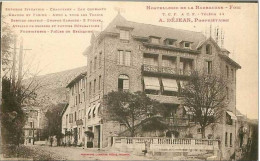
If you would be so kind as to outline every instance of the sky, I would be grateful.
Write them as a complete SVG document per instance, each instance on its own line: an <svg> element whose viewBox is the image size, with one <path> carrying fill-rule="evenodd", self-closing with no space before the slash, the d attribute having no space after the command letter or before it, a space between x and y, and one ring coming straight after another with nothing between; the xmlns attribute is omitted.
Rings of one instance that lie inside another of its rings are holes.
<svg viewBox="0 0 260 161"><path fill-rule="evenodd" d="M5 11L5 8L15 8L19 7L34 8L48 8L52 7L61 8L103 7L107 9L103 12L103 28L105 28L118 13L118 8L121 8L121 15L130 21L157 25L202 32L209 31L209 26L222 28L225 33L225 40L224 47L230 51L231 53L230 57L242 66L242 69L237 71L237 107L242 113L247 115L250 118L258 118L258 32L257 19L258 13L257 4L251 3L241 3L237 4L231 3L192 3L162 2L158 3L132 2L73 2L49 2L4 2L3 7L3 14L7 16L10 12ZM24 43L24 48L31 49L30 51L26 51L24 55L25 64L30 64L32 61L31 70L41 70L40 75L62 71L87 65L87 58L81 54L89 46L91 33L86 33L84 34L19 34L20 37L23 37ZM172 6L176 7L207 6L219 6L230 7L230 5L237 6L241 9L227 9L223 10L224 18L229 18L229 22L225 23L193 23L159 22L159 18L162 17L162 13L199 13L215 13L215 11L207 10L147 10L145 6Z"/></svg>

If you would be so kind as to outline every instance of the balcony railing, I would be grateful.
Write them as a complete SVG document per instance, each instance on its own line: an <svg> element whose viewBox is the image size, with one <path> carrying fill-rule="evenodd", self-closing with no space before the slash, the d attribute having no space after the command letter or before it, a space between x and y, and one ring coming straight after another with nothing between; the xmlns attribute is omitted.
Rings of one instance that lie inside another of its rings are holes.
<svg viewBox="0 0 260 161"><path fill-rule="evenodd" d="M219 149L218 140L206 139L195 139L177 138L177 139L161 137L113 137L113 147L118 149L122 149L125 151L141 151L145 149L149 146L149 150L153 152L157 152L155 151L162 152L166 152L178 150L178 151L181 149L187 151L195 150L195 151L199 150L212 151L216 151L216 153Z"/></svg>
<svg viewBox="0 0 260 161"><path fill-rule="evenodd" d="M167 124L169 124L171 126L188 126L189 124L189 119L185 118L181 118L171 117L167 117L165 120Z"/></svg>
<svg viewBox="0 0 260 161"><path fill-rule="evenodd" d="M144 64L142 69L143 69L144 72L158 73L169 74L182 75L189 76L191 74L191 70L187 70L181 69L177 70L177 68L167 67L163 66L161 67L154 65L152 65Z"/></svg>

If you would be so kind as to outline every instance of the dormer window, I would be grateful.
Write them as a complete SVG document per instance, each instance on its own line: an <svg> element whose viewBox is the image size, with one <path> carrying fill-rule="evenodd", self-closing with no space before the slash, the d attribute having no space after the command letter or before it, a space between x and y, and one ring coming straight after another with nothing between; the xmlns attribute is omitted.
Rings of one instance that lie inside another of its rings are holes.
<svg viewBox="0 0 260 161"><path fill-rule="evenodd" d="M176 40L174 39L165 39L165 45L175 46L175 44Z"/></svg>
<svg viewBox="0 0 260 161"><path fill-rule="evenodd" d="M207 54L211 55L212 53L212 48L210 44L207 44L206 47L206 54Z"/></svg>
<svg viewBox="0 0 260 161"><path fill-rule="evenodd" d="M190 48L191 44L190 42L184 42L184 48Z"/></svg>
<svg viewBox="0 0 260 161"><path fill-rule="evenodd" d="M150 37L150 43L155 44L160 44L160 38L158 37Z"/></svg>
<svg viewBox="0 0 260 161"><path fill-rule="evenodd" d="M122 30L121 28L120 33L120 39L123 40L129 40L130 36L130 34L128 30Z"/></svg>

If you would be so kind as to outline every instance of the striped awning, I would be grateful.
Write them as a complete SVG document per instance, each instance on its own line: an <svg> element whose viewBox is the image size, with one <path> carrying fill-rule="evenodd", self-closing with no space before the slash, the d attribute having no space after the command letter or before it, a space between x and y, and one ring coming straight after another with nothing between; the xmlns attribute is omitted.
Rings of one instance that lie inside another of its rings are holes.
<svg viewBox="0 0 260 161"><path fill-rule="evenodd" d="M237 119L236 115L232 112L228 111L226 111L229 116L231 116L232 121L233 120L237 120Z"/></svg>
<svg viewBox="0 0 260 161"><path fill-rule="evenodd" d="M164 86L164 91L178 91L178 85L175 79L172 79L162 78L163 88Z"/></svg>
<svg viewBox="0 0 260 161"><path fill-rule="evenodd" d="M160 90L160 88L159 79L156 77L144 77L144 81L145 89L156 90Z"/></svg>

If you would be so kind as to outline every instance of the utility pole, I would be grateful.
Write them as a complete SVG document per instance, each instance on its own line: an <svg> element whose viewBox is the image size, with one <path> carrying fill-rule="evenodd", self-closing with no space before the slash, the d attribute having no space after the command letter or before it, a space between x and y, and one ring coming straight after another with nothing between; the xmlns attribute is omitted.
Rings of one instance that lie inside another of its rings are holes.
<svg viewBox="0 0 260 161"><path fill-rule="evenodd" d="M17 86L20 93L21 84L21 82L23 75L22 77L23 69L23 51L30 50L32 49L23 49L23 38L21 38L20 46L19 50L20 48L19 57L19 64L18 75L18 79Z"/></svg>
<svg viewBox="0 0 260 161"><path fill-rule="evenodd" d="M14 47L13 56L13 60L12 75L12 89L14 92L15 88L15 84L16 70L16 48L17 50L16 45L17 38L15 35L14 40Z"/></svg>
<svg viewBox="0 0 260 161"><path fill-rule="evenodd" d="M18 78L18 83L17 84L20 90L20 85L22 77L22 73L23 61L23 38L21 38L20 46L19 59L19 63Z"/></svg>

